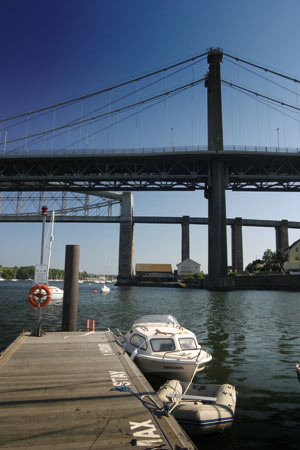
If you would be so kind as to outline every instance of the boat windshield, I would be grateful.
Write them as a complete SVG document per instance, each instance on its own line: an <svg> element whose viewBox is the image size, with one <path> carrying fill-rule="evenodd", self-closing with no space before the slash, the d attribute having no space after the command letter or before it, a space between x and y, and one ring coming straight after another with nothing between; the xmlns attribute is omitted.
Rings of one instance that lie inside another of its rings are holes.
<svg viewBox="0 0 300 450"><path fill-rule="evenodd" d="M180 346L182 350L192 350L197 349L197 345L194 339L195 338L184 337L186 338L180 338L179 341Z"/></svg>
<svg viewBox="0 0 300 450"><path fill-rule="evenodd" d="M170 351L174 351L175 349L175 345L173 339L169 338L165 338L161 339L151 339L150 343L151 343L152 350L155 352Z"/></svg>
<svg viewBox="0 0 300 450"><path fill-rule="evenodd" d="M180 324L179 323L176 318L172 315L158 315L152 314L154 315L146 315L142 316L135 320L134 324L132 325L146 324L144 323L153 324L170 324L175 326Z"/></svg>

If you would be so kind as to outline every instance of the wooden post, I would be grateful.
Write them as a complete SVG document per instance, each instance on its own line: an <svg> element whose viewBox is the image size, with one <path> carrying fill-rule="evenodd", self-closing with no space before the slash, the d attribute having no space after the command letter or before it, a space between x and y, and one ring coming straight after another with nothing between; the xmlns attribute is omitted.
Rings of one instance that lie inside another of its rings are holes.
<svg viewBox="0 0 300 450"><path fill-rule="evenodd" d="M79 261L80 247L79 245L66 245L65 264L64 291L63 307L62 330L65 331L77 331L77 316L78 294Z"/></svg>

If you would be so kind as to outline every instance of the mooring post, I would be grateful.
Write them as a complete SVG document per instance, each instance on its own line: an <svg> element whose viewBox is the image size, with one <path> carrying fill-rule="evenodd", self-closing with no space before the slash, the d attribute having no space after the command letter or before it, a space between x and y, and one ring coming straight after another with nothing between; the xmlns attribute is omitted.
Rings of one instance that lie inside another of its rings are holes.
<svg viewBox="0 0 300 450"><path fill-rule="evenodd" d="M65 261L64 284L63 314L62 321L62 331L77 331L77 316L78 294L78 287L79 265L80 245L66 245Z"/></svg>

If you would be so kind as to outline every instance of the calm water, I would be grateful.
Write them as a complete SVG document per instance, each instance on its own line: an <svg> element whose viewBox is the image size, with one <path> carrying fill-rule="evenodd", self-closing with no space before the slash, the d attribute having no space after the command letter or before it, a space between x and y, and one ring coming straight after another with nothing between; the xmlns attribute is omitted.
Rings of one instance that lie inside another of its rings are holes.
<svg viewBox="0 0 300 450"><path fill-rule="evenodd" d="M84 329L87 317L96 320L96 330L109 327L126 330L137 316L150 313L172 313L182 325L194 331L203 347L212 353L214 359L198 377L201 382L222 383L228 382L236 386L239 391L236 418L232 431L221 435L202 438L196 443L198 447L222 450L245 449L300 450L300 384L296 376L295 365L300 359L300 293L252 291L243 291L222 293L199 290L187 290L163 288L118 288L113 286L109 295L94 294L92 290L99 289L99 285L85 285L79 285L78 328ZM0 282L0 348L4 349L24 330L32 330L36 323L36 310L29 305L26 297L31 283L13 282ZM52 303L42 310L43 331L61 330L62 303Z"/></svg>

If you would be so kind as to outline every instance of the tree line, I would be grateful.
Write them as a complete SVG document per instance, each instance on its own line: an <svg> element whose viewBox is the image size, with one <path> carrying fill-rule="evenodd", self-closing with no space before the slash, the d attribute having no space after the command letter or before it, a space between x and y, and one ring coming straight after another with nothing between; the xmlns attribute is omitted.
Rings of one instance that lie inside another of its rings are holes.
<svg viewBox="0 0 300 450"><path fill-rule="evenodd" d="M34 278L35 266L26 266L16 267L18 266L10 267L4 267L0 266L0 275L3 279L8 280L14 279L25 280L29 279L33 280ZM58 269L53 268L53 269L49 268L49 279L64 279L64 270ZM84 280L89 278L92 276L85 271L79 273L79 278Z"/></svg>
<svg viewBox="0 0 300 450"><path fill-rule="evenodd" d="M287 255L284 255L283 251L281 250L274 252L270 249L266 249L261 259L257 259L247 265L246 270L247 272L252 273L270 272L275 273L285 273L284 263L287 259Z"/></svg>

